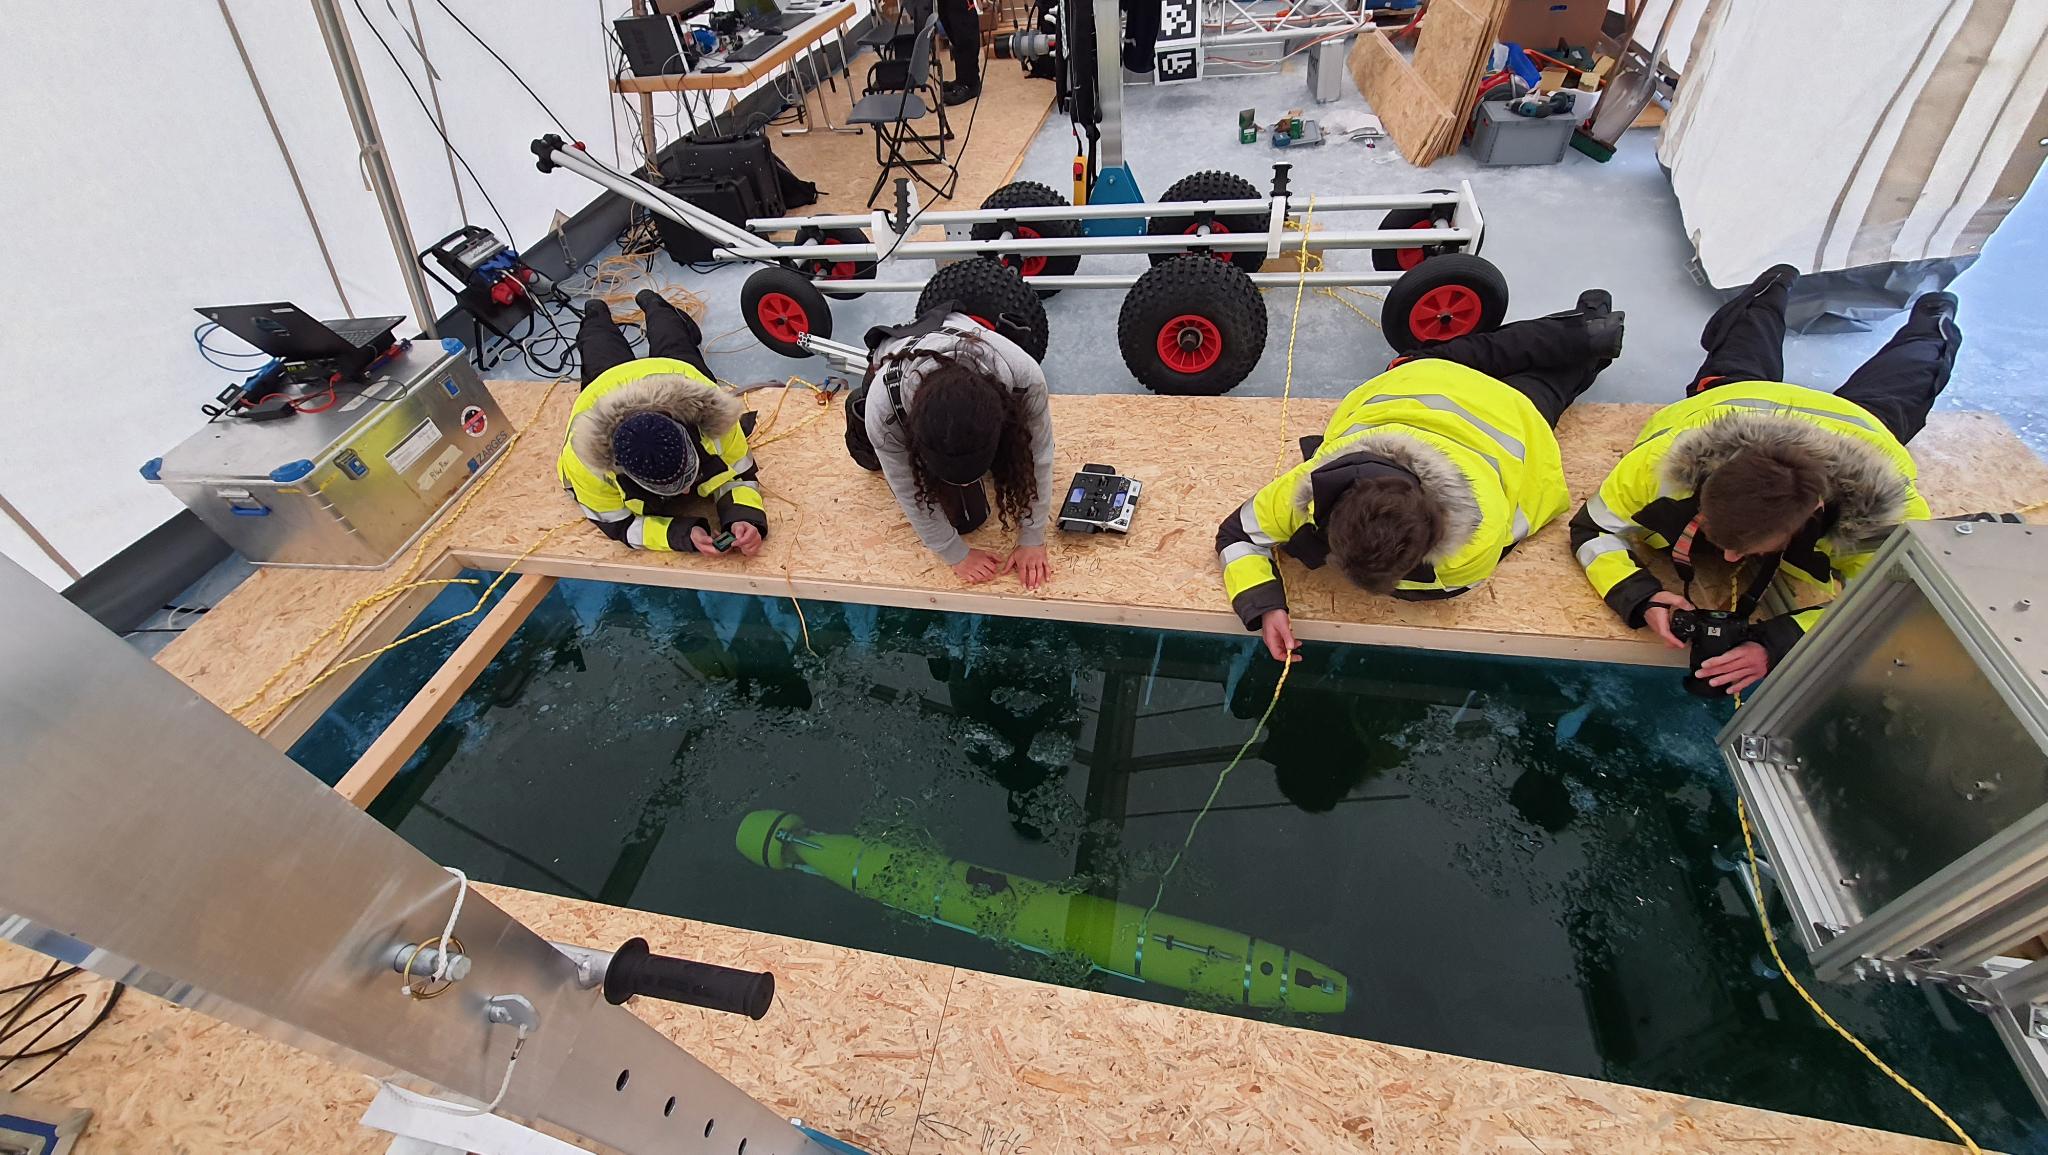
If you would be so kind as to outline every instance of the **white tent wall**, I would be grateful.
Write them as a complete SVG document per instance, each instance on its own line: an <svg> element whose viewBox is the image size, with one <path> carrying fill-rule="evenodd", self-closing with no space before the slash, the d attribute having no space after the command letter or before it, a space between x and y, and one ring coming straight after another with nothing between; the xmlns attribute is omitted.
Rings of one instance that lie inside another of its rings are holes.
<svg viewBox="0 0 2048 1155"><path fill-rule="evenodd" d="M2021 195L2042 161L2048 126L2048 5L2035 0L1962 0L1935 6L1904 0L1870 0L1845 20L1838 6L1750 0L1713 0L1658 150L1677 194L1685 227L1710 282L1721 287L1740 284L1773 263L1786 262L1806 272L1973 256ZM1788 77L1824 75L1827 81L1786 87Z"/></svg>
<svg viewBox="0 0 2048 1155"><path fill-rule="evenodd" d="M0 401L9 417L0 427L0 491L79 571L88 571L178 511L177 503L141 480L136 469L200 425L199 408L226 379L193 353L194 305L289 297L318 312L339 308L310 231L219 16L210 5L111 0L90 6L46 6L11 12L0 46L0 95L11 142L0 189L0 265L11 272L0 290ZM58 586L66 583L38 550L12 528L0 536L6 555Z"/></svg>
<svg viewBox="0 0 2048 1155"><path fill-rule="evenodd" d="M190 435L205 420L197 408L232 378L199 359L190 340L198 305L288 298L319 316L411 313L395 253L358 163L358 147L311 6L303 0L228 0L234 18L327 243L347 304L340 300L221 13L214 3L105 0L89 7L47 6L13 14L0 48L0 96L15 143L0 190L0 257L15 274L0 292L8 321L0 329L0 395L12 417L0 432L0 491L79 571L89 571L176 513L180 505L140 478L137 467ZM594 184L537 172L527 142L557 128L514 79L433 0L342 0L417 249L469 220L531 247L541 242L556 211L572 213L601 194ZM627 0L447 0L595 153L632 168L641 152L631 113L608 92L614 59L609 20L631 11ZM432 107L425 67L411 37L415 9L449 136L497 205L502 224L464 170L460 209L443 143L398 72L401 64ZM65 575L11 524L0 529L0 551L57 586ZM675 97L655 97L664 142L674 137ZM372 25L399 57L397 66L377 42ZM220 348L242 348L230 336L214 334ZM453 303L435 288L437 313Z"/></svg>

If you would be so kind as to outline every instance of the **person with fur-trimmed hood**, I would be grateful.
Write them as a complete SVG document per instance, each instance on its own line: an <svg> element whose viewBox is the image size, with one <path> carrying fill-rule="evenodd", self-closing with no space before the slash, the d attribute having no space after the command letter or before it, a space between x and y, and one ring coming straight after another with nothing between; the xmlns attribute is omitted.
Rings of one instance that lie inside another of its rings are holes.
<svg viewBox="0 0 2048 1155"><path fill-rule="evenodd" d="M1225 589L1246 628L1260 633L1275 660L1289 661L1296 644L1275 557L1280 548L1311 569L1332 561L1353 583L1369 591L1415 601L1453 597L1487 580L1506 553L1570 507L1554 425L1621 350L1624 314L1613 311L1610 294L1596 288L1580 295L1577 309L1423 347L1349 393L1320 436L1303 440L1304 461L1261 489L1224 519L1215 538Z"/></svg>
<svg viewBox="0 0 2048 1155"><path fill-rule="evenodd" d="M745 409L736 395L718 387L701 350L701 332L694 321L653 291L642 290L635 299L645 315L649 356L637 357L601 299L587 302L577 337L583 387L572 409L558 464L559 477L586 516L609 537L637 549L753 556L759 552L769 527L756 469L742 425ZM702 511L708 507L731 540L722 549Z"/></svg>
<svg viewBox="0 0 2048 1155"><path fill-rule="evenodd" d="M1955 296L1941 291L1920 296L1901 329L1833 394L1784 382L1785 303L1798 271L1781 264L1767 271L1712 316L1701 338L1708 355L1687 389L1687 398L1660 411L1572 522L1572 547L1595 589L1631 627L1648 627L1674 649L1685 645L1671 629L1671 611L1694 608L1687 594L1667 591L1631 552L1640 546L1667 553L1690 593L1694 555L1717 552L1730 564L1757 557L1763 564L1731 607L1746 620L1770 596L1786 607L1797 605L1794 578L1832 592L1867 566L1879 545L1901 522L1930 517L1906 443L1919 432L1950 376L1961 340ZM1759 637L1701 665L1699 677L1733 695L1761 679L1821 617L1820 608L1788 609L1758 625Z"/></svg>

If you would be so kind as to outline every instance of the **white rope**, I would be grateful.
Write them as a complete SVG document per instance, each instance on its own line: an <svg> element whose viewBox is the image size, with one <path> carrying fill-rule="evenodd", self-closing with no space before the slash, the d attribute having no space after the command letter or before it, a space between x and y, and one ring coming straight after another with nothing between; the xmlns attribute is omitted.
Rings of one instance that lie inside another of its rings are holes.
<svg viewBox="0 0 2048 1155"><path fill-rule="evenodd" d="M471 1106L423 1095L386 1080L377 1080L380 1085L415 1105L458 1115L474 1116L492 1113L501 1105L507 1094L524 1043L528 1036L528 1028L522 1025L517 1028L518 1033L499 1088L490 1103L479 1106Z"/></svg>
<svg viewBox="0 0 2048 1155"><path fill-rule="evenodd" d="M443 867L458 880L457 893L450 913L441 936L441 942L432 976L433 981L438 982L445 980L450 961L451 952L449 944L453 938L457 922L461 913L469 882L463 871L454 867Z"/></svg>
<svg viewBox="0 0 2048 1155"><path fill-rule="evenodd" d="M452 950L451 944L470 882L462 870L444 865L445 870L457 879L458 887L452 907L438 941L435 966L429 978L429 982L438 983L446 981ZM402 979L402 993L409 998L418 997L410 976Z"/></svg>

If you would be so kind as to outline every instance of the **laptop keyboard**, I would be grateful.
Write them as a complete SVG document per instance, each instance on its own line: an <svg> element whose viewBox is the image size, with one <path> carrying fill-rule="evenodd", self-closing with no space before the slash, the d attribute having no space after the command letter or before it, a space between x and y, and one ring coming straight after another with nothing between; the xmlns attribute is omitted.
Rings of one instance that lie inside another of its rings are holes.
<svg viewBox="0 0 2048 1155"><path fill-rule="evenodd" d="M786 37L780 33L768 33L759 36L727 54L725 59L729 62L745 62L757 59L784 41Z"/></svg>

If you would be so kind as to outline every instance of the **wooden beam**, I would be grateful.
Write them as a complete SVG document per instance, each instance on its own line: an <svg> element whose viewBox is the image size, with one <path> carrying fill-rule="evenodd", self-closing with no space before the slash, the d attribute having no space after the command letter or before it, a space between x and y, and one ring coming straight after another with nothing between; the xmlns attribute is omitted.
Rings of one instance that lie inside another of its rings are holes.
<svg viewBox="0 0 2048 1155"><path fill-rule="evenodd" d="M397 639L427 606L448 587L429 586L403 593L387 601L350 643L326 664L298 672L287 685L298 685L318 671L381 647ZM359 663L327 680L287 708L262 731L262 737L276 749L287 750L298 741L373 662ZM445 553L419 575L421 581L456 578L462 567L451 554Z"/></svg>
<svg viewBox="0 0 2048 1155"><path fill-rule="evenodd" d="M624 557L617 561L556 557L537 554L518 563L518 572L563 578L883 606L1244 636L1244 627L1232 612L1026 596L968 588L940 590L786 577L771 572L645 565ZM1470 653L1676 667L1686 664L1685 652L1668 649L1643 630L1621 638L1597 638L1295 617L1292 625L1298 639ZM517 560L516 552L463 548L458 555L471 567L501 571Z"/></svg>
<svg viewBox="0 0 2048 1155"><path fill-rule="evenodd" d="M393 720L335 786L336 791L359 807L366 807L388 783L512 635L555 584L555 577L528 573L520 577Z"/></svg>

